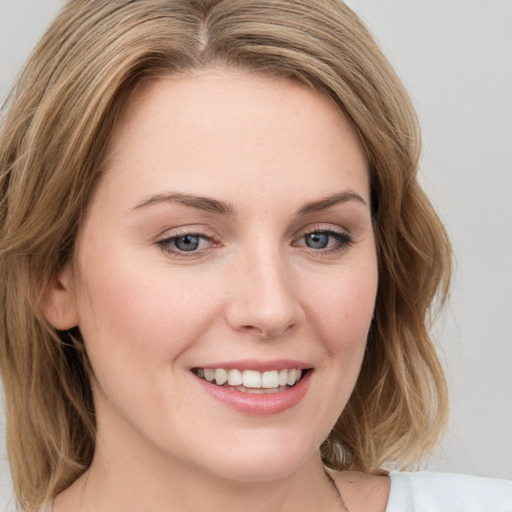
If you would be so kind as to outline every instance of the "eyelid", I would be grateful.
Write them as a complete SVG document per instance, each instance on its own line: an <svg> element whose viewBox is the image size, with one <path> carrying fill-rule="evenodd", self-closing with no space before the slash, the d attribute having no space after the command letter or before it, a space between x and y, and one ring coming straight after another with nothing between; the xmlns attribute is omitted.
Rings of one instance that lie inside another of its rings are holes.
<svg viewBox="0 0 512 512"><path fill-rule="evenodd" d="M328 232L337 233L341 235L345 235L351 238L350 230L342 226L332 224L321 223L317 224L311 224L297 231L293 239L296 240L309 234L314 233L319 233Z"/></svg>
<svg viewBox="0 0 512 512"><path fill-rule="evenodd" d="M161 239L177 238L182 236L191 235L198 235L210 238L214 236L210 229L206 229L202 226L191 225L189 226L181 226L173 228L167 229L155 237L157 241Z"/></svg>

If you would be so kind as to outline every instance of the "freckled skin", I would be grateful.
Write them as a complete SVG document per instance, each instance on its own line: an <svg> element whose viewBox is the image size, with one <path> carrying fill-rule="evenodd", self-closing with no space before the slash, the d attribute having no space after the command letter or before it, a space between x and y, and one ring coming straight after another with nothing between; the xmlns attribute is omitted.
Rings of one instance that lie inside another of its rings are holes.
<svg viewBox="0 0 512 512"><path fill-rule="evenodd" d="M194 511L214 495L214 490L227 485L271 486L280 480L299 490L303 482L324 482L317 488L326 491L318 450L345 405L357 379L373 311L377 285L377 260L370 213L369 180L364 152L354 132L329 100L298 84L225 71L210 71L199 74L165 78L138 91L118 125L106 159L106 170L97 184L80 231L76 253L78 274L72 276L71 309L83 335L94 372L93 385L98 427L98 443L94 462L88 474L90 503L95 489L98 511L112 505L111 510L141 510L139 485L154 498L154 511L167 499L182 511L185 498ZM307 362L313 369L307 394L298 405L278 415L261 417L238 413L204 393L189 369L217 361L248 359L267 360L288 358ZM234 216L208 212L174 202L165 202L134 208L145 197L170 191L215 199L234 206ZM347 190L355 192L363 201L345 201L325 210L303 215L297 213L302 205ZM352 243L341 243L329 235L329 248L317 250L307 246L305 235L315 230L349 233ZM201 249L183 256L171 242L165 247L158 242L189 232L201 234ZM296 493L301 506L319 496L306 497Z"/></svg>

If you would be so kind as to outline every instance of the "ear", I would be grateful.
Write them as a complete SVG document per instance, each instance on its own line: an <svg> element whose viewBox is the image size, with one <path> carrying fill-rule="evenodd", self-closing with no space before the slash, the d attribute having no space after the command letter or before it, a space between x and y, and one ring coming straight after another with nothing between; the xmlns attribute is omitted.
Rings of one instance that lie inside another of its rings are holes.
<svg viewBox="0 0 512 512"><path fill-rule="evenodd" d="M71 264L68 264L57 274L50 281L43 297L42 306L43 313L50 324L57 330L67 330L77 326L79 322L79 318L72 286L72 271Z"/></svg>

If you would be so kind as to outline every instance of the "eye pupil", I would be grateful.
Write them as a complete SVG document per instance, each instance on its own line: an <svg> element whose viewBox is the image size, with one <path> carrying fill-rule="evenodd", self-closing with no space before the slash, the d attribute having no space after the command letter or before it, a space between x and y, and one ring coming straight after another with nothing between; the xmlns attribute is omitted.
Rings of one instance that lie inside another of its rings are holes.
<svg viewBox="0 0 512 512"><path fill-rule="evenodd" d="M180 237L175 240L175 245L179 250L184 251L192 251L196 250L199 246L200 240L198 236L192 235L187 235Z"/></svg>
<svg viewBox="0 0 512 512"><path fill-rule="evenodd" d="M305 241L307 246L311 248L318 249L322 249L327 247L329 239L329 235L325 233L311 233L305 236Z"/></svg>

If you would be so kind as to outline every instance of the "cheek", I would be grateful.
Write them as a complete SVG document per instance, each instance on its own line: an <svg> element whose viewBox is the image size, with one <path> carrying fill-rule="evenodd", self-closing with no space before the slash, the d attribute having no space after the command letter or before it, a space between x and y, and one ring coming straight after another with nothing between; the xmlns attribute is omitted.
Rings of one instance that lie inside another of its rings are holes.
<svg viewBox="0 0 512 512"><path fill-rule="evenodd" d="M172 275L164 263L143 261L133 257L127 258L113 252L107 253L103 251L103 261L85 260L80 263L84 269L97 269L87 273L78 298L81 331L95 372L115 374L121 377L131 374L156 372L158 366L168 366L200 336L213 314L212 309L217 302L206 293L198 294L190 280L180 276ZM99 251L89 251L94 255Z"/></svg>
<svg viewBox="0 0 512 512"><path fill-rule="evenodd" d="M309 317L315 319L314 323L320 331L320 335L325 341L328 351L333 355L340 351L347 352L354 351L362 355L364 349L374 310L378 283L377 266L373 259L366 265L343 268L324 279L323 286L311 287L310 296Z"/></svg>
<svg viewBox="0 0 512 512"><path fill-rule="evenodd" d="M308 314L311 328L315 329L313 336L323 346L324 354L317 366L319 378L315 385L316 396L323 397L315 404L318 420L316 443L320 445L329 434L349 400L358 377L365 351L367 338L373 315L378 281L376 261L371 258L368 265L340 267L329 276L323 276L323 286L311 286Z"/></svg>

